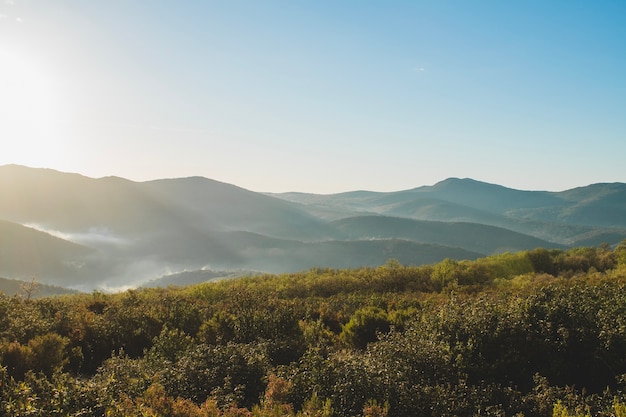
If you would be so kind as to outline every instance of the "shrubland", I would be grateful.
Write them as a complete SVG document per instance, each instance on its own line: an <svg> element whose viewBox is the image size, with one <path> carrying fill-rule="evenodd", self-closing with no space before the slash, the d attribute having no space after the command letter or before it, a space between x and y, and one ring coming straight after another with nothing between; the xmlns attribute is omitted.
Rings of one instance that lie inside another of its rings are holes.
<svg viewBox="0 0 626 417"><path fill-rule="evenodd" d="M131 290L116 294L97 292L37 299L0 295L0 416L411 416L626 416L626 242L613 248L607 246L557 250L542 249L497 255L472 261L448 261L426 266L404 266L393 260L380 267L345 270L317 269L285 275L264 275L182 287Z"/></svg>

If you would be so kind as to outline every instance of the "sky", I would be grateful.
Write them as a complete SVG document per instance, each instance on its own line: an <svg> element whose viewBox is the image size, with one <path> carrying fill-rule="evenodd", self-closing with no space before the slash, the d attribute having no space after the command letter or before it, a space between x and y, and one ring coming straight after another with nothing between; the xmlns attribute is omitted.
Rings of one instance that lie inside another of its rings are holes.
<svg viewBox="0 0 626 417"><path fill-rule="evenodd" d="M432 184L450 177L471 178L519 189L558 191L599 182L626 182L626 1L529 0L295 1L129 0L0 0L0 163L50 168L95 177L114 175L138 181L162 178L203 176L256 191L332 193L351 190L394 191Z"/></svg>

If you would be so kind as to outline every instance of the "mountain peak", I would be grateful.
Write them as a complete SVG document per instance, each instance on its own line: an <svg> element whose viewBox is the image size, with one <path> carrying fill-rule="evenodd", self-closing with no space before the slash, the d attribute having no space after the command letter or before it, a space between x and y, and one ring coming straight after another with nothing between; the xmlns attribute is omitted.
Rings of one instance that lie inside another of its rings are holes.
<svg viewBox="0 0 626 417"><path fill-rule="evenodd" d="M439 182L434 185L435 187L439 186L458 185L484 184L488 184L488 183L483 182L470 178L468 178L450 177L446 179Z"/></svg>
<svg viewBox="0 0 626 417"><path fill-rule="evenodd" d="M499 185L485 182L469 178L450 177L429 186L419 186L408 191L436 191L461 189L465 191L470 190L474 190L479 188L492 189L507 189L509 188Z"/></svg>

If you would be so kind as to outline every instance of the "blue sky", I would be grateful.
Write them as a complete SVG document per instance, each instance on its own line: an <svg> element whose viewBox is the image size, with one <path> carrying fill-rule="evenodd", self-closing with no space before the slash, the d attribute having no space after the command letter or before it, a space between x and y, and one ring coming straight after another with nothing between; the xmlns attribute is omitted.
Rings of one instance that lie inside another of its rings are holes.
<svg viewBox="0 0 626 417"><path fill-rule="evenodd" d="M432 184L449 177L468 177L521 189L561 190L597 182L626 181L626 2L620 1L316 1L0 0L0 164L14 163L80 173L94 177L115 175L137 180L200 175L259 191L301 191L327 193L358 189L391 191Z"/></svg>

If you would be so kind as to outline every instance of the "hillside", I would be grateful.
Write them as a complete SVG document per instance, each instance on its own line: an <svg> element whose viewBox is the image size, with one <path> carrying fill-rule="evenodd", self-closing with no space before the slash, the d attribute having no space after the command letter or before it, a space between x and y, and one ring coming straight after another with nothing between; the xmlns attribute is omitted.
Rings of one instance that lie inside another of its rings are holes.
<svg viewBox="0 0 626 417"><path fill-rule="evenodd" d="M331 223L336 229L342 231L345 237L351 239L383 239L398 238L425 243L431 243L470 250L485 254L490 254L506 252L513 252L540 247L561 247L556 244L502 228L476 223L426 221L384 216L360 216L342 219Z"/></svg>
<svg viewBox="0 0 626 417"><path fill-rule="evenodd" d="M29 281L31 282L2 278L0 278L0 292L7 296L15 296L28 297L28 293L30 290L30 298L40 298L61 295L76 294L77 291L72 290L61 287L42 284L35 281Z"/></svg>
<svg viewBox="0 0 626 417"><path fill-rule="evenodd" d="M203 270L187 271L165 275L161 277L142 284L142 288L151 288L175 286L184 286L208 282L217 281L224 279L230 279L258 275L258 272L240 270L238 271L216 271L204 269Z"/></svg>
<svg viewBox="0 0 626 417"><path fill-rule="evenodd" d="M89 256L93 255L93 250L81 245L67 241L40 231L11 222L0 220L0 276L9 277L21 277L27 280L34 278L38 280L44 279L54 283L60 283L67 279L77 278L80 274L80 270Z"/></svg>
<svg viewBox="0 0 626 417"><path fill-rule="evenodd" d="M258 265L260 270L277 273L282 272L292 272L312 268L353 268L365 266L377 266L383 264L390 259L397 259L403 263L411 265L418 265L436 262L446 258L461 259L475 259L482 256L480 253L462 249L440 245L421 243L408 240L389 238L385 239L333 240L317 242L302 242L273 239L261 235L244 232L238 232L232 234L228 240L241 249L244 260L243 264L249 268L253 265Z"/></svg>

